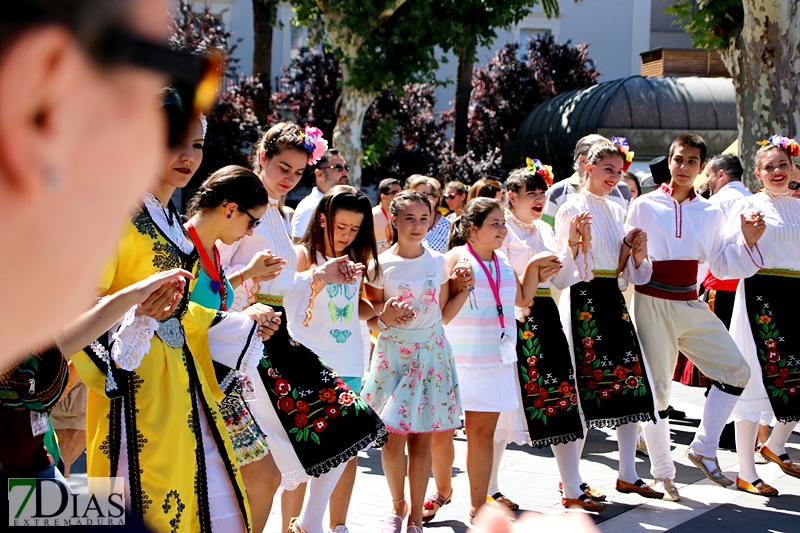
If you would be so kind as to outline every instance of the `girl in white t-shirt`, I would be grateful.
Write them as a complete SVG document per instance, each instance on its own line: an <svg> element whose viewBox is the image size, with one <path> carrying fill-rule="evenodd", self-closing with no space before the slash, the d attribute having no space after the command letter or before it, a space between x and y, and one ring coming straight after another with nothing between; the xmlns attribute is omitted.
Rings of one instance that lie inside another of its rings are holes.
<svg viewBox="0 0 800 533"><path fill-rule="evenodd" d="M316 353L325 354L325 362L333 368L354 393L359 393L364 372L364 352L360 321L369 319L377 315L371 303L362 297L363 278L360 274L350 284L327 284L313 295L313 304L305 314L305 320L288 325L291 337ZM344 185L334 187L325 194L314 211L305 234L295 247L298 272L304 272L335 257L347 256L356 262L367 265L378 256L374 235L371 204L368 198L355 188ZM331 497L330 529L335 530L337 526L345 526L348 509L357 471L357 458L353 458L348 463ZM286 492L282 503L286 515L297 516L303 504L304 492L300 486L297 491ZM298 299L286 301L289 312L301 316L309 302ZM380 273L375 272L368 275L368 280Z"/></svg>
<svg viewBox="0 0 800 533"><path fill-rule="evenodd" d="M393 509L383 523L382 533L401 532L404 517L409 513L407 532L421 533L423 500L431 468L431 443L434 432L453 430L460 426L460 404L458 382L452 353L441 324L454 316L466 300L466 292L450 298L449 276L444 255L422 246L433 213L426 196L414 191L406 191L397 195L390 206L391 223L396 228L397 242L370 264L368 271L367 296L373 304L384 308L384 312L369 322L371 329L380 331L371 370L361 396L380 416L390 433L382 452L382 463L393 501ZM403 311L394 309L391 304L396 301L413 308L412 320L396 326L394 319ZM408 469L410 493L410 509L404 495L406 468L405 449L408 445Z"/></svg>

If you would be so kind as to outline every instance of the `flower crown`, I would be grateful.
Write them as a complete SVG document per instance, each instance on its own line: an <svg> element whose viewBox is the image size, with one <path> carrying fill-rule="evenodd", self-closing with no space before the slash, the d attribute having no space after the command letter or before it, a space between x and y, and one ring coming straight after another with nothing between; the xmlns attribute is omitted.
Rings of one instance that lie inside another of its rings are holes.
<svg viewBox="0 0 800 533"><path fill-rule="evenodd" d="M552 166L543 164L540 160L536 159L526 158L527 168L528 172L532 174L539 174L544 180L548 187L552 186L553 182L553 177Z"/></svg>
<svg viewBox="0 0 800 533"><path fill-rule="evenodd" d="M325 153L328 149L328 143L323 137L323 133L319 128L306 126L304 132L300 134L302 141L302 146L309 152L308 165L315 165Z"/></svg>
<svg viewBox="0 0 800 533"><path fill-rule="evenodd" d="M631 151L628 143L626 137L612 137L611 142L616 146L623 156L624 161L623 166L623 171L627 171L630 167L634 157L635 152Z"/></svg>
<svg viewBox="0 0 800 533"><path fill-rule="evenodd" d="M772 145L780 148L792 157L798 157L800 154L800 144L792 138L785 137L781 135L773 135L768 139L757 142L757 144L761 146Z"/></svg>

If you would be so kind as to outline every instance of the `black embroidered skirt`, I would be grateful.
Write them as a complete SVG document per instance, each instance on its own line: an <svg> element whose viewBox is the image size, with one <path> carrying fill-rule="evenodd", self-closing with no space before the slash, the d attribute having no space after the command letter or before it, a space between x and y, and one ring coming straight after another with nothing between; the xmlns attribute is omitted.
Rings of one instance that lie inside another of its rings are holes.
<svg viewBox="0 0 800 533"><path fill-rule="evenodd" d="M284 321L277 332L264 343L265 355L259 366L259 373L277 413L282 426L288 434L295 451L307 474L318 477L355 456L361 450L382 445L389 434L378 416L357 394L353 393L340 377L313 352L291 338ZM282 307L273 306L273 310L286 313Z"/></svg>
<svg viewBox="0 0 800 533"><path fill-rule="evenodd" d="M656 419L655 414L654 398L642 359L640 346L622 294L619 289L616 278L595 277L591 282L581 282L571 287L570 292L571 331L575 356L580 403L588 428L608 427L613 428L631 422L642 422Z"/></svg>
<svg viewBox="0 0 800 533"><path fill-rule="evenodd" d="M747 315L756 348L758 363L761 369L761 378L774 414L778 421L786 423L800 421L800 333L792 326L796 309L795 297L800 289L800 278L780 275L780 271L771 271L775 274L758 274L744 280Z"/></svg>
<svg viewBox="0 0 800 533"><path fill-rule="evenodd" d="M531 444L538 448L574 441L584 436L578 408L578 398L575 386L575 375L567 339L564 333L556 305L552 297L543 295L534 297L533 305L527 309L527 317L522 321L517 321L518 336L516 345L521 398Z"/></svg>

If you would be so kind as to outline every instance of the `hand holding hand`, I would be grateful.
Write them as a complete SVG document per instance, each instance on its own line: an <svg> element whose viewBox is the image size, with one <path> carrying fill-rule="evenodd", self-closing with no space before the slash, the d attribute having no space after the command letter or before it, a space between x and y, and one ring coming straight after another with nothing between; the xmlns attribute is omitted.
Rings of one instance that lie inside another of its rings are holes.
<svg viewBox="0 0 800 533"><path fill-rule="evenodd" d="M286 263L285 258L274 256L270 250L264 250L255 254L247 266L243 269L242 273L243 277L252 279L253 283L257 283L274 279L279 275Z"/></svg>
<svg viewBox="0 0 800 533"><path fill-rule="evenodd" d="M319 279L330 283L339 284L347 284L353 282L365 269L364 264L352 262L347 256L342 256L327 261L316 269L316 273Z"/></svg>
<svg viewBox="0 0 800 533"><path fill-rule="evenodd" d="M624 241L630 249L630 252L633 257L635 266L638 268L641 263L647 256L647 234L639 228L632 228L625 237Z"/></svg>
<svg viewBox="0 0 800 533"><path fill-rule="evenodd" d="M590 212L587 211L582 213L577 214L576 217L578 217L577 224L577 230L585 247L591 243L591 228L592 216ZM571 237L570 240L574 240Z"/></svg>
<svg viewBox="0 0 800 533"><path fill-rule="evenodd" d="M173 313L180 303L183 296L187 279L194 279L191 273L181 269L175 269L154 274L143 280L130 286L123 290L129 293L133 299L134 304L138 306L135 313L138 316L148 316L157 320L161 320Z"/></svg>
<svg viewBox="0 0 800 533"><path fill-rule="evenodd" d="M449 286L450 294L456 294L464 290L468 290L475 284L474 273L471 266L467 260L461 259L456 265L449 279Z"/></svg>
<svg viewBox="0 0 800 533"><path fill-rule="evenodd" d="M386 325L403 325L417 317L416 313L413 308L408 303L399 301L397 297L391 297L384 304L381 319Z"/></svg>
<svg viewBox="0 0 800 533"><path fill-rule="evenodd" d="M764 221L764 215L760 211L754 210L753 210L740 214L742 234L748 247L752 248L756 244L763 234L766 228L766 224Z"/></svg>
<svg viewBox="0 0 800 533"><path fill-rule="evenodd" d="M263 304L257 303L241 311L243 314L253 319L258 325L258 333L262 340L266 340L274 334L279 329L281 312L275 312L273 308Z"/></svg>

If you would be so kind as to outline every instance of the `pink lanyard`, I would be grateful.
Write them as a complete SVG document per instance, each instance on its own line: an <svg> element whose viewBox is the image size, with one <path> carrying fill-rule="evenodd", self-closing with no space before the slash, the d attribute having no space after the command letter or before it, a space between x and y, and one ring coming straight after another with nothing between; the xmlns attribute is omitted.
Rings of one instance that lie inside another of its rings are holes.
<svg viewBox="0 0 800 533"><path fill-rule="evenodd" d="M496 253L492 253L495 268L496 280L492 278L488 268L484 263L477 255L469 243L466 244L469 251L483 269L487 278L495 298L499 320L503 334L505 331L505 325L503 309L499 291L501 279L501 274L498 259Z"/></svg>

